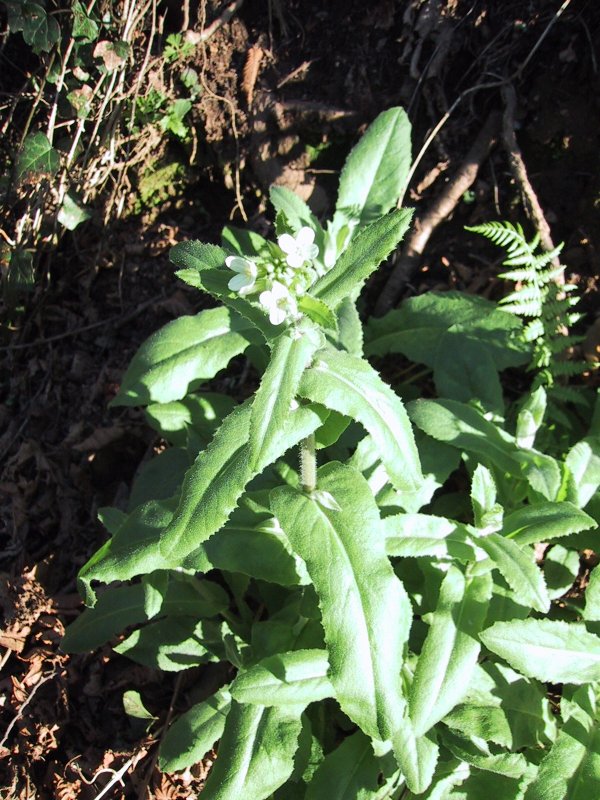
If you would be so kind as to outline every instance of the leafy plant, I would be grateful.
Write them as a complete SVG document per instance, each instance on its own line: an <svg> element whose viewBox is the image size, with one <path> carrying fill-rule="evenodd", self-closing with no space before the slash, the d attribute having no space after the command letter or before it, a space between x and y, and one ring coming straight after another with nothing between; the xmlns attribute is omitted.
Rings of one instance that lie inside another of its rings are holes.
<svg viewBox="0 0 600 800"><path fill-rule="evenodd" d="M567 330L580 320L582 315L571 310L579 301L575 285L565 283L563 278L565 266L552 266L563 248L562 244L551 251L545 251L539 248L539 234L528 242L521 226L503 222L492 222L466 229L482 235L507 251L507 257L502 264L511 268L498 276L517 283L517 288L500 301L500 306L506 311L529 320L523 331L525 341L532 342L533 348L530 369L536 373L533 383L534 390L541 386L552 391L552 395L557 399L577 402L579 394L563 384L565 378L582 374L592 366L586 361L566 359L567 351L582 342L584 337L571 334Z"/></svg>
<svg viewBox="0 0 600 800"><path fill-rule="evenodd" d="M185 241L171 251L180 278L218 299L222 305L171 322L141 346L125 375L114 405L145 406L148 422L171 446L139 472L127 510L103 509L100 516L112 536L82 569L78 578L89 608L69 627L62 646L75 653L89 650L120 634L116 650L141 663L173 672L214 660L230 664L229 679L213 696L194 704L171 725L160 743L159 764L166 771L179 771L202 759L219 739L218 756L202 793L202 798L429 798L471 800L485 796L522 800L594 797L599 792L597 727L600 672L600 577L592 571L588 590L567 595L579 573L578 548L594 546L600 507L600 412L591 420L589 435L556 458L534 448L544 415L543 386L527 408L533 424L516 436L505 429L499 372L529 360L519 321L506 312L455 293L416 298L385 319L368 323L365 341L355 302L365 280L398 244L410 222L411 211L394 208L404 189L410 157L410 128L404 111L396 108L380 114L351 153L341 177L334 218L324 229L301 199L281 187L270 192L276 215L276 242L228 226L219 246ZM380 357L399 352L433 370L438 397L404 403L363 356L363 347ZM209 390L211 380L241 353L262 373L256 394L240 404ZM546 546L543 566L535 558L542 542ZM97 596L96 583L113 584Z"/></svg>

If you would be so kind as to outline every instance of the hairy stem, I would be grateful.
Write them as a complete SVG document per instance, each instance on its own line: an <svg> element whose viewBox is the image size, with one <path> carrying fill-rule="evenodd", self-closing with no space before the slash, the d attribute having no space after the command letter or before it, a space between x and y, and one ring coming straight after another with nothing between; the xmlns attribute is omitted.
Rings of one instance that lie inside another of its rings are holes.
<svg viewBox="0 0 600 800"><path fill-rule="evenodd" d="M305 492L313 492L316 488L316 469L317 471L315 437L314 433L301 441L299 446L300 450L300 473L302 489Z"/></svg>

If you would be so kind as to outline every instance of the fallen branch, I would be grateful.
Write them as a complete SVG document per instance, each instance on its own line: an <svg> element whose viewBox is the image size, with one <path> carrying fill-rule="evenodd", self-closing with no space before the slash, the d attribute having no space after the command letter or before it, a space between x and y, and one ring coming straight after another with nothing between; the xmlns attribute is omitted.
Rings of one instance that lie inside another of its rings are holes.
<svg viewBox="0 0 600 800"><path fill-rule="evenodd" d="M442 193L424 215L416 218L411 232L405 242L402 252L394 265L382 292L377 301L374 312L375 316L381 316L394 306L403 287L407 283L418 266L422 254L432 234L439 224L451 214L464 194L474 182L482 163L495 143L500 128L500 113L491 112L463 162L455 175L449 182Z"/></svg>

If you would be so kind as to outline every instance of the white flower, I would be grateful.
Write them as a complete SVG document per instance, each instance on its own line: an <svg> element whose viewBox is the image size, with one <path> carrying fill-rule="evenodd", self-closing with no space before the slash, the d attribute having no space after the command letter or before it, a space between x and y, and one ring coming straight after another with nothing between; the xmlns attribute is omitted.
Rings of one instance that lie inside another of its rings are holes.
<svg viewBox="0 0 600 800"><path fill-rule="evenodd" d="M280 248L286 255L286 260L288 265L293 268L299 268L307 261L311 261L317 257L319 251L317 245L314 244L315 232L310 228L306 226L300 229L295 237L289 234L285 233L278 237L278 243Z"/></svg>
<svg viewBox="0 0 600 800"><path fill-rule="evenodd" d="M247 259L237 256L230 256L225 259L226 266L237 273L228 283L228 288L232 291L236 291L242 296L248 294L253 290L257 275L257 265L253 262Z"/></svg>
<svg viewBox="0 0 600 800"><path fill-rule="evenodd" d="M284 285L274 280L271 290L264 291L260 294L259 299L260 304L268 310L271 324L278 325L284 322L288 315L293 316L297 314L297 306L295 300Z"/></svg>

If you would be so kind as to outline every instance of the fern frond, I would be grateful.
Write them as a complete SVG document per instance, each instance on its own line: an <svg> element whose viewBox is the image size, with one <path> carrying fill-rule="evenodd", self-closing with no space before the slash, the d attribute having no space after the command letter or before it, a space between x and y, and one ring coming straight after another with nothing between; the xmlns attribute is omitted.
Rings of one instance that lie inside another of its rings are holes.
<svg viewBox="0 0 600 800"><path fill-rule="evenodd" d="M590 363L583 361L571 361L566 360L562 361L554 361L552 364L552 372L555 378L558 377L572 377L576 375L580 375L584 372L590 370Z"/></svg>
<svg viewBox="0 0 600 800"><path fill-rule="evenodd" d="M534 302L526 303L522 303L517 301L512 303L504 303L500 301L501 306L503 310L519 316L530 317L539 317L540 307L539 303Z"/></svg>

